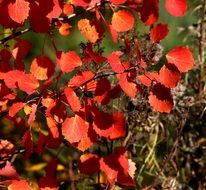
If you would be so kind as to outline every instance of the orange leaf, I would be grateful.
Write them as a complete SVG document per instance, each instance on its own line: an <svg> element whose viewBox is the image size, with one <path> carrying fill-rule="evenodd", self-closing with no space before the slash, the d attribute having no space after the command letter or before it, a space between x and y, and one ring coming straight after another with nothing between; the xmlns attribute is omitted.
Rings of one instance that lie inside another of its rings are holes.
<svg viewBox="0 0 206 190"><path fill-rule="evenodd" d="M88 123L79 116L77 114L74 116L66 119L62 125L62 133L65 139L71 143L75 143L80 141L83 136L88 132Z"/></svg>
<svg viewBox="0 0 206 190"><path fill-rule="evenodd" d="M54 65L50 59L47 56L41 55L37 57L32 61L32 63L30 68L30 72L37 78L35 79L42 80L46 80L52 76L54 72Z"/></svg>
<svg viewBox="0 0 206 190"><path fill-rule="evenodd" d="M118 32L125 32L133 28L133 27L135 20L133 15L129 12L125 10L119 10L119 11L114 13L112 17L112 27Z"/></svg>
<svg viewBox="0 0 206 190"><path fill-rule="evenodd" d="M93 79L95 75L90 71L83 71L85 72L80 72L75 76L71 79L70 80L68 84L69 87L78 87L82 85L86 82L92 79L92 77Z"/></svg>
<svg viewBox="0 0 206 190"><path fill-rule="evenodd" d="M57 52L57 64L60 68L62 72L67 73L72 71L77 67L82 65L82 62L78 54L74 51L69 51L65 53L63 52Z"/></svg>
<svg viewBox="0 0 206 190"><path fill-rule="evenodd" d="M172 88L176 87L179 81L181 76L179 71L175 65L173 64L168 63L162 67L159 72L158 81L165 86L169 88Z"/></svg>
<svg viewBox="0 0 206 190"><path fill-rule="evenodd" d="M68 16L69 15L71 15L74 11L74 9L71 3L64 3L63 9L63 13Z"/></svg>
<svg viewBox="0 0 206 190"><path fill-rule="evenodd" d="M70 30L69 30L72 26L67 23L62 23L59 29L59 33L63 36L68 36L70 34Z"/></svg>
<svg viewBox="0 0 206 190"><path fill-rule="evenodd" d="M120 73L124 72L124 68L121 62L120 57L121 56L124 54L120 51L114 51L116 52L112 52L107 58L109 63L113 70L114 71L118 73Z"/></svg>
<svg viewBox="0 0 206 190"><path fill-rule="evenodd" d="M107 178L107 179L111 186L116 182L122 185L129 186L135 186L135 182L134 182L132 177L129 172L131 172L131 168L129 168L129 162L127 157L127 153L123 147L119 147L115 149L113 153L104 157L100 159L100 168L105 174Z"/></svg>
<svg viewBox="0 0 206 190"><path fill-rule="evenodd" d="M31 74L23 74L19 77L18 81L18 85L20 89L30 95L30 94L34 93L37 88L39 87L39 84L36 78Z"/></svg>
<svg viewBox="0 0 206 190"><path fill-rule="evenodd" d="M195 61L190 50L188 48L184 47L178 47L176 48L175 48L167 53L166 57L169 63L173 63L178 69L181 72L186 72L191 69L192 69L192 68L195 63Z"/></svg>
<svg viewBox="0 0 206 190"><path fill-rule="evenodd" d="M118 74L117 77L119 80L119 84L122 89L129 97L134 98L136 95L138 91L137 88L136 84L132 82L129 82L127 77L127 73L122 73L124 74Z"/></svg>
<svg viewBox="0 0 206 190"><path fill-rule="evenodd" d="M99 39L99 35L94 25L93 26L91 25L89 20L87 19L82 19L78 21L78 28L82 34L83 35L92 43L94 43Z"/></svg>
<svg viewBox="0 0 206 190"><path fill-rule="evenodd" d="M29 3L27 1L23 0L15 0L15 2L13 3L9 3L8 8L9 15L11 18L13 20L18 23L23 23L26 18L27 20L27 18L29 14Z"/></svg>
<svg viewBox="0 0 206 190"><path fill-rule="evenodd" d="M72 88L65 88L64 91L66 97L68 102L71 107L72 111L76 112L80 110L81 106L80 100L79 99L75 92L74 92Z"/></svg>
<svg viewBox="0 0 206 190"><path fill-rule="evenodd" d="M20 102L16 103L12 104L12 105L9 110L9 115L10 117L14 117L17 113L17 112L23 108L25 104L26 103Z"/></svg>
<svg viewBox="0 0 206 190"><path fill-rule="evenodd" d="M34 121L36 117L37 105L38 104L32 104L31 109L31 113L28 120L28 124L31 125Z"/></svg>
<svg viewBox="0 0 206 190"><path fill-rule="evenodd" d="M153 81L157 81L159 76L158 77L158 73L156 72L147 72L143 74L138 76L137 79L144 85L149 87L149 85L150 87Z"/></svg>
<svg viewBox="0 0 206 190"><path fill-rule="evenodd" d="M165 7L168 12L173 16L180 17L184 16L187 9L187 0L166 0Z"/></svg>
<svg viewBox="0 0 206 190"><path fill-rule="evenodd" d="M19 190L17 189L21 190L19 189L26 190L32 190L31 186L30 186L26 180L12 180L10 185L8 186L8 190Z"/></svg>
<svg viewBox="0 0 206 190"><path fill-rule="evenodd" d="M150 104L155 110L164 113L162 112L168 113L172 110L173 106L173 101L170 89L159 83L158 83L153 86L153 87L148 98L149 98L149 102Z"/></svg>

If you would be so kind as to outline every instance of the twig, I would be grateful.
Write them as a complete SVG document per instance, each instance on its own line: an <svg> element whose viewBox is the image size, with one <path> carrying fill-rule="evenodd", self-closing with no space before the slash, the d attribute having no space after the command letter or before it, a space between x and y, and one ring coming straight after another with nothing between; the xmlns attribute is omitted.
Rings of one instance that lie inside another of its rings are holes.
<svg viewBox="0 0 206 190"><path fill-rule="evenodd" d="M92 10L96 8L101 6L106 3L110 3L110 1L109 0L105 0L103 1L102 1L93 6L89 7L86 9L82 11L82 10L76 13L74 13L66 17L53 18L52 20L52 24L53 23L60 21L66 21L70 20L70 19L75 17L84 13ZM0 45L2 45L8 41L14 38L15 37L21 36L22 35L28 32L32 31L32 28L27 28L21 31L15 32L12 34L0 40Z"/></svg>
<svg viewBox="0 0 206 190"><path fill-rule="evenodd" d="M206 61L205 56L205 52L206 44L205 46L206 34L206 25L204 21L206 20L206 0L203 0L202 8L201 12L202 11L200 23L200 28L199 45L199 51L200 67L200 81L204 82L203 83L203 86L200 87L200 95L202 94L202 90L204 90L205 83L204 78L205 80L205 67Z"/></svg>

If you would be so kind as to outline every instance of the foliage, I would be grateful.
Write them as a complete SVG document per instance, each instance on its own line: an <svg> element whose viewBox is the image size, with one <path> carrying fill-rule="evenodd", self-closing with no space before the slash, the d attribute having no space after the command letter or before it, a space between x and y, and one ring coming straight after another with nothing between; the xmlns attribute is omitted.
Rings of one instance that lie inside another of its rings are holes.
<svg viewBox="0 0 206 190"><path fill-rule="evenodd" d="M173 177L166 179L164 170L169 162L178 171L173 159L179 143L186 143L180 138L187 121L189 111L183 106L179 110L177 102L184 101L185 90L181 90L180 77L193 68L195 61L189 48L181 46L175 47L164 55L160 43L169 34L169 26L165 23L159 23L159 0L133 0L74 0L67 2L60 0L6 0L1 0L0 5L0 23L4 32L9 30L10 34L0 40L1 49L0 54L0 113L2 117L2 129L12 127L11 131L6 130L6 138L0 138L0 161L1 167L0 172L1 180L0 185L9 189L76 189L113 189L123 187L140 188L151 185L150 189L160 184L164 187L173 180L176 186L178 182ZM54 56L45 53L45 40L40 53L29 63L27 59L33 50L32 41L21 37L30 32L37 34L44 33L55 52ZM65 38L74 33L80 33L84 38L77 52L73 49L64 51L56 45L57 43L54 39L57 32ZM188 5L186 0L166 0L165 8L171 16L181 17L185 15ZM104 42L108 35L111 41L119 48L106 54ZM177 125L177 133L169 129L172 135L167 139L165 125L169 121L172 126ZM149 31L146 37L139 32L138 25L141 21ZM159 178L151 169L147 172L143 171L151 166L160 174ZM165 159L165 140L170 151ZM162 113L170 113L173 108L175 113L166 115ZM178 91L184 91L182 95L178 95ZM157 156L158 150L163 155ZM159 166L158 161L164 163ZM173 139L176 134L177 140ZM161 133L162 138L158 138ZM141 143L137 143L141 139Z"/></svg>

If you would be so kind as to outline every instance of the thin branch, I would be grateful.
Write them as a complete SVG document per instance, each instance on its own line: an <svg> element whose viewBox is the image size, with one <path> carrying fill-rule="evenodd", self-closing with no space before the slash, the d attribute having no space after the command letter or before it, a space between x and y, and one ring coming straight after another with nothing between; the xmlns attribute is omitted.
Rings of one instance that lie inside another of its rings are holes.
<svg viewBox="0 0 206 190"><path fill-rule="evenodd" d="M104 0L100 2L93 6L89 7L86 9L84 9L76 13L74 13L66 17L53 18L52 21L53 24L60 21L66 21L70 20L70 19L82 14L90 11L107 3L111 3L110 2L109 0ZM15 37L21 36L22 35L28 32L32 31L32 28L27 28L21 31L15 32L12 34L0 40L0 45L2 45L8 41L14 38Z"/></svg>

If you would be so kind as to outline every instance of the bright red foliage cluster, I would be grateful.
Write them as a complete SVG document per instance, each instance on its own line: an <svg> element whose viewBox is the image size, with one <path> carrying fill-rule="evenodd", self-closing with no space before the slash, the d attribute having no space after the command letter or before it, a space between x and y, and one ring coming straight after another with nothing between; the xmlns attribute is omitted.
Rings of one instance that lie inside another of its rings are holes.
<svg viewBox="0 0 206 190"><path fill-rule="evenodd" d="M124 147L116 147L112 153L102 156L94 154L91 147L95 145L100 146L100 139L106 139L112 141L125 137L127 130L124 114L119 111L111 112L104 111L103 106L109 104L111 100L117 98L123 93L134 99L138 93L143 93L143 87L149 87L148 100L152 108L157 111L168 113L173 109L173 100L171 88L175 88L180 80L182 72L186 72L194 66L194 60L190 51L187 47L177 47L166 54L166 62L159 71L150 71L150 63L142 59L142 50L137 38L133 50L126 32L132 32L135 25L135 14L147 26L151 27L150 36L152 43L158 43L166 37L169 31L167 24L158 23L159 11L158 0L141 0L137 1L127 0L108 0L104 1L96 0L73 0L71 4L66 3L62 0L2 0L0 4L0 23L3 27L18 30L28 21L32 31L42 33L47 33L51 36L53 30L58 29L63 36L69 35L69 30L72 26L67 19L78 9L93 14L93 18L87 17L79 19L77 26L80 32L88 41L81 55L72 50L65 52L56 49L56 60L52 61L47 55L41 54L34 58L28 71L25 67L24 59L32 49L31 42L15 37L16 43L13 48L5 48L0 51L0 113L8 111L7 118L13 122L17 127L20 125L29 126L22 138L22 143L25 147L24 159L28 159L34 151L41 156L46 148L58 148L62 141L62 137L72 146L86 153L81 156L79 164L79 172L90 175L101 171L106 177L110 186L116 183L126 186L135 186L134 177L135 165L129 158L129 155ZM8 185L8 189L31 189L29 182L19 176L11 164L7 162L5 167L0 170L0 175L9 178L1 183ZM121 40L118 36L124 36L125 52L119 50L103 56L100 52L95 49L95 43L100 43L108 30L114 44ZM57 165L56 161L51 163L46 175L39 182L40 189L57 189L58 184L55 178L55 172ZM187 8L187 0L166 0L165 8L172 16L183 16ZM48 133L47 135L39 131L37 148L34 145L31 125L37 120L38 114L44 115ZM67 83L62 85L58 92L52 90L52 85L59 80L61 76L71 72L77 73ZM0 158L8 156L14 151L10 142L9 150L5 140L0 140ZM102 8L108 9L113 14L111 18L104 17ZM20 110L25 117L17 117ZM128 9L121 8L123 3ZM116 77L113 81L110 76Z"/></svg>

